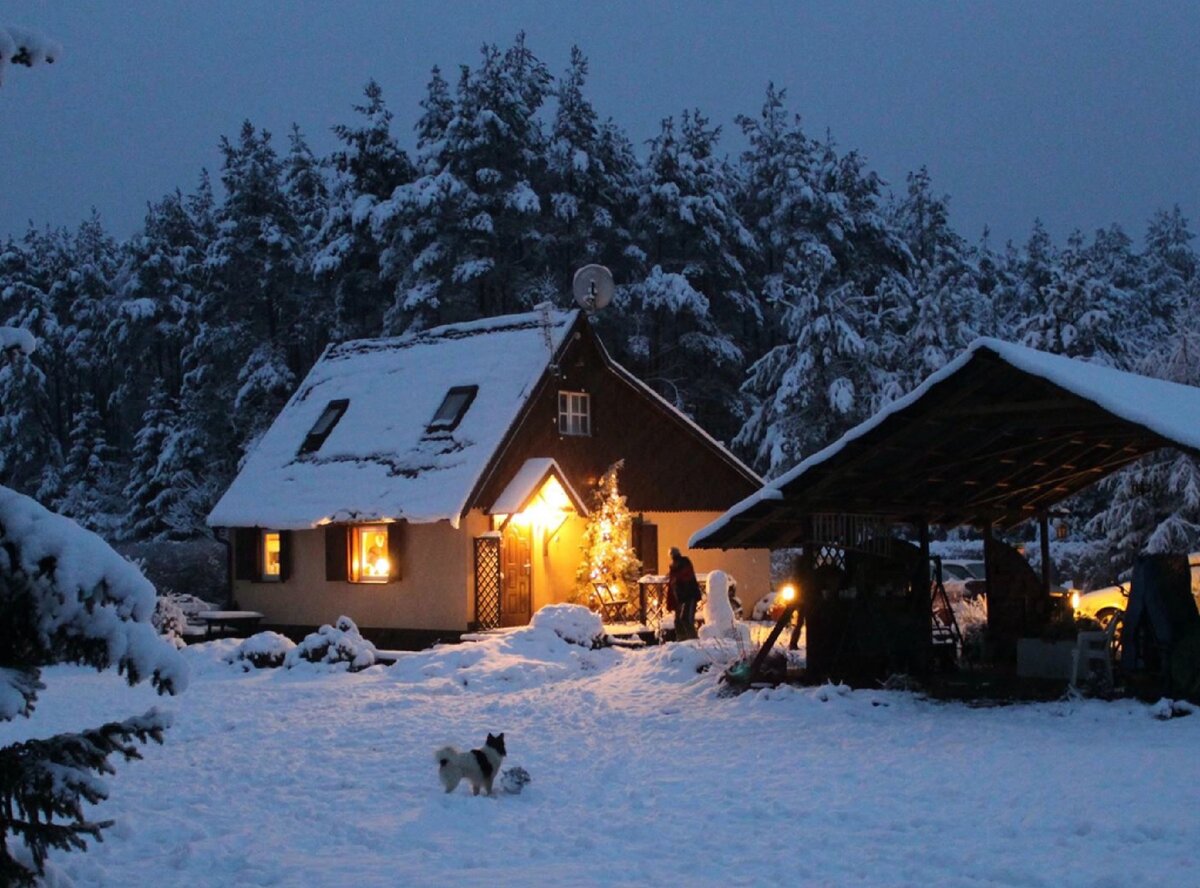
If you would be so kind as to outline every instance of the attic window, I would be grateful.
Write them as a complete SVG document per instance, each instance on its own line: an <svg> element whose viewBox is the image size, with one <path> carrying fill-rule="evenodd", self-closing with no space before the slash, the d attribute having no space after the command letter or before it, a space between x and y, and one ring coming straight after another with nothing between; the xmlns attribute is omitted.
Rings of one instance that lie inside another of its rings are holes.
<svg viewBox="0 0 1200 888"><path fill-rule="evenodd" d="M322 445L347 409L349 403L348 399L331 400L306 437L299 450L300 455L317 451Z"/></svg>
<svg viewBox="0 0 1200 888"><path fill-rule="evenodd" d="M591 436L590 413L590 395L583 392L560 391L558 395L558 427L560 435L579 436Z"/></svg>
<svg viewBox="0 0 1200 888"><path fill-rule="evenodd" d="M470 386L455 386L450 389L441 403L428 427L428 431L449 431L457 427L474 399L478 391L478 385Z"/></svg>

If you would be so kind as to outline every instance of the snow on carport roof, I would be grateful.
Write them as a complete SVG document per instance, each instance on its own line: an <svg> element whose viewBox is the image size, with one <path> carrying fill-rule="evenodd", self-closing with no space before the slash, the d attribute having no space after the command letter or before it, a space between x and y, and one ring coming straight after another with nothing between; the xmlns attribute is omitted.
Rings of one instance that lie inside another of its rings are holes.
<svg viewBox="0 0 1200 888"><path fill-rule="evenodd" d="M1014 522L1088 485L1152 449L1171 445L1200 455L1200 389L1043 352L984 337L914 390L740 503L691 537L690 545L699 548L782 544L786 524L805 512L840 511L877 514L897 518L931 515L945 523L984 519ZM951 487L988 484L994 499L984 500L981 492ZM999 480L996 463L1008 465L1008 480ZM905 466L906 474L889 473L889 462ZM974 460L973 474L964 474L964 464ZM896 497L886 496L886 485L900 491ZM971 398L988 403L973 407ZM972 436L987 443L980 448Z"/></svg>
<svg viewBox="0 0 1200 888"><path fill-rule="evenodd" d="M207 518L210 526L255 526L300 530L331 521L403 519L416 523L447 520L456 525L482 472L578 318L578 311L546 310L444 326L400 337L352 341L329 347L245 461L245 465ZM448 391L454 386L478 386L478 392L453 431L431 431L428 427ZM299 454L301 446L330 402L346 399L349 406L314 452Z"/></svg>

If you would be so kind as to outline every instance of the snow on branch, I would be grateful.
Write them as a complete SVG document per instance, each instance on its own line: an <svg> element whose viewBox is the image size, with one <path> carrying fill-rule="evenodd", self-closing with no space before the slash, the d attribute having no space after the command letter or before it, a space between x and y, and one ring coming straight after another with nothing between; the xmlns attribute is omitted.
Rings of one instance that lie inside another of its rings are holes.
<svg viewBox="0 0 1200 888"><path fill-rule="evenodd" d="M35 32L14 26L0 24L0 85L2 85L7 67L11 64L31 67L41 64L52 64L60 58L62 53L62 45Z"/></svg>
<svg viewBox="0 0 1200 888"><path fill-rule="evenodd" d="M0 642L4 647L21 646L2 659L32 667L57 662L80 662L100 668L115 666L133 684L149 678L161 693L177 693L187 685L186 665L177 651L160 638L151 623L157 593L136 567L94 534L11 489L0 487L0 597L11 637ZM0 716L12 717L25 711L18 698L23 696L24 685L15 679L5 682Z"/></svg>

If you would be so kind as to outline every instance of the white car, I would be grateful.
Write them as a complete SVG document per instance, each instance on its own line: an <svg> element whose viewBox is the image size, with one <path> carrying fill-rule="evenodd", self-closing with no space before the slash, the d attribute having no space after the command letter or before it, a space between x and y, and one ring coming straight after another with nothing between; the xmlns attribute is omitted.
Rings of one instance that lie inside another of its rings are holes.
<svg viewBox="0 0 1200 888"><path fill-rule="evenodd" d="M1077 617L1092 618L1105 627L1118 611L1122 612L1127 608L1130 582L1127 581L1085 593L1076 591L1072 595L1072 604ZM1191 591L1200 606L1200 552L1189 554L1189 564L1191 572Z"/></svg>
<svg viewBox="0 0 1200 888"><path fill-rule="evenodd" d="M962 560L942 560L942 576L944 589L951 601L978 598L986 593L986 577L984 561Z"/></svg>

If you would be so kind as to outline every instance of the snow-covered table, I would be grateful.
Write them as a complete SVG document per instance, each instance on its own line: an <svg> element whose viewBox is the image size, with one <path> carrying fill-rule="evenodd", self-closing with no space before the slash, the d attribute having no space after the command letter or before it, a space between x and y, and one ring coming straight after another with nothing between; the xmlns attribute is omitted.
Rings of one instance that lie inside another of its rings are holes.
<svg viewBox="0 0 1200 888"><path fill-rule="evenodd" d="M235 633L252 633L264 616L261 612L232 610L212 610L198 612L195 616L206 624L206 637L211 638L216 628Z"/></svg>

